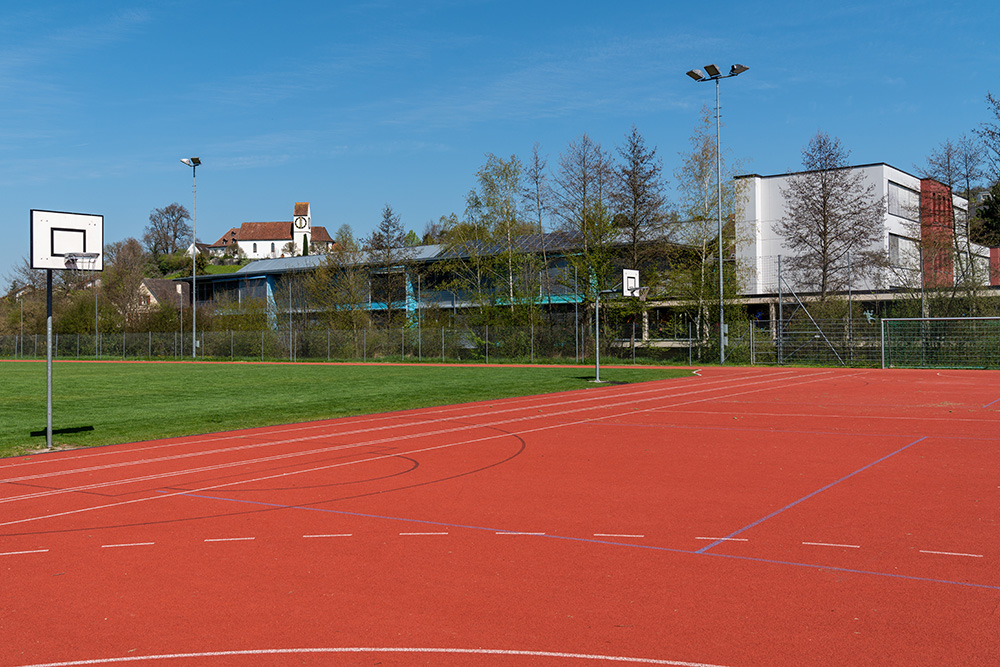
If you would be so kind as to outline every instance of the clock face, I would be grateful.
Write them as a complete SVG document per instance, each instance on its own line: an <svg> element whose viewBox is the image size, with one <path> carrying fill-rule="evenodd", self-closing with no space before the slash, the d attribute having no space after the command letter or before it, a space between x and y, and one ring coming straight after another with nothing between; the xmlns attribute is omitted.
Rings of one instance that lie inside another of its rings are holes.
<svg viewBox="0 0 1000 667"><path fill-rule="evenodd" d="M296 227L301 229L305 227L307 222L306 218L303 216L299 216L295 218L294 223Z"/></svg>

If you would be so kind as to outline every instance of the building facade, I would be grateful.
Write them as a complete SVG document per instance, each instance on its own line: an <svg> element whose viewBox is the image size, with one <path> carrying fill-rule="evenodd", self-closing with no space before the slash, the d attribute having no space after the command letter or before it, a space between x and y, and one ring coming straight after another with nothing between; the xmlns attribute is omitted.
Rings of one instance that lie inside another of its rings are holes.
<svg viewBox="0 0 1000 667"><path fill-rule="evenodd" d="M873 185L874 197L883 203L881 239L863 250L880 253L886 263L876 275L851 277L850 289L862 291L946 287L965 281L990 285L990 249L970 242L968 235L968 201L952 193L949 187L929 178L920 178L884 163L878 163L844 168L860 176L865 188ZM737 177L737 190L740 194L736 212L736 260L740 270L741 290L744 295L775 294L778 290L779 257L786 260L794 254L779 234L778 225L788 214L788 190L792 179L806 172L765 176L753 174ZM789 272L782 270L783 286L795 290L809 291L809 285L795 283Z"/></svg>

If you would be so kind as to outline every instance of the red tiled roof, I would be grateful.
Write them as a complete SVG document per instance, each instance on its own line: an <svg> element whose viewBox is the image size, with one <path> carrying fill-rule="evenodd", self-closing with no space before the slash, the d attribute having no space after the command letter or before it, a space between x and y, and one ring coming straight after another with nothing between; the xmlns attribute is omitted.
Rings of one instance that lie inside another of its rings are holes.
<svg viewBox="0 0 1000 667"><path fill-rule="evenodd" d="M292 222L286 221L284 222L244 222L239 228L233 227L222 236L219 240L212 244L212 248L225 248L229 246L235 241L289 241L293 240L292 227ZM310 241L321 243L335 243L324 226L312 226L311 230Z"/></svg>
<svg viewBox="0 0 1000 667"><path fill-rule="evenodd" d="M311 228L312 232L311 242L318 242L335 243L328 233L325 227L321 226L314 226Z"/></svg>
<svg viewBox="0 0 1000 667"><path fill-rule="evenodd" d="M283 222L243 222L237 234L238 241L273 240L287 240L289 241L293 239L292 228L292 222L287 221Z"/></svg>
<svg viewBox="0 0 1000 667"><path fill-rule="evenodd" d="M310 215L309 206L309 202L296 202L294 209L294 216L305 216Z"/></svg>
<svg viewBox="0 0 1000 667"><path fill-rule="evenodd" d="M228 231L218 240L214 243L210 246L214 248L221 247L227 247L230 241L237 237L238 232L238 228L233 227Z"/></svg>

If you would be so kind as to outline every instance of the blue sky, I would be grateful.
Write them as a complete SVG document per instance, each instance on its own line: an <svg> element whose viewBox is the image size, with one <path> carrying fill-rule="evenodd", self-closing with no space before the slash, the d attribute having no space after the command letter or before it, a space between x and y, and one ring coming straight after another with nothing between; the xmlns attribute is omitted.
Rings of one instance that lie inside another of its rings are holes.
<svg viewBox="0 0 1000 667"><path fill-rule="evenodd" d="M105 242L141 236L151 210L175 201L191 207L191 170L178 159L199 155L197 213L198 237L209 243L243 221L290 220L294 201L311 201L314 223L333 231L347 222L361 238L378 222L383 204L391 204L407 227L421 233L426 221L464 209L464 198L486 153L527 158L537 141L553 167L568 143L586 133L609 150L635 126L662 157L666 174L673 174L703 105L715 106L713 85L693 83L684 72L711 63L748 65L749 72L722 82L723 145L730 158L743 161L746 171L772 175L798 167L802 148L819 129L840 138L855 163L885 162L914 173L941 141L959 138L990 118L984 99L988 90L1000 95L1000 61L994 35L1000 15L998 2L716 3L491 1L249 2L198 0L5 3L0 16L0 271L5 286L12 267L29 252L29 210L35 208L105 215Z"/></svg>

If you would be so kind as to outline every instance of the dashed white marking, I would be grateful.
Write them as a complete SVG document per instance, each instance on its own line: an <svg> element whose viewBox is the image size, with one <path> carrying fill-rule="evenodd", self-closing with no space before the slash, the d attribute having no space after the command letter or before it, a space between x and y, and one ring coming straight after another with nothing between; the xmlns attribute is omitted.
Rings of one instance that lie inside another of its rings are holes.
<svg viewBox="0 0 1000 667"><path fill-rule="evenodd" d="M979 558L983 558L984 556L980 554L959 553L955 552L932 551L930 550L920 550L920 553L940 555L957 556Z"/></svg>
<svg viewBox="0 0 1000 667"><path fill-rule="evenodd" d="M312 535L303 535L303 538L327 538L348 537L352 537L352 534L314 534Z"/></svg>
<svg viewBox="0 0 1000 667"><path fill-rule="evenodd" d="M246 541L255 540L255 537L235 537L233 538L208 538L203 541L208 542L218 542L241 541Z"/></svg>
<svg viewBox="0 0 1000 667"><path fill-rule="evenodd" d="M594 534L593 537L616 538L643 538L646 536L642 534L605 534L602 533L598 534Z"/></svg>
<svg viewBox="0 0 1000 667"><path fill-rule="evenodd" d="M859 549L860 545L841 544L833 543L802 542L803 545L814 546L838 547L843 548L848 548Z"/></svg>
<svg viewBox="0 0 1000 667"><path fill-rule="evenodd" d="M113 544L107 544L101 545L101 548L120 548L127 547L146 546L150 546L156 544L153 542L145 542L141 543L135 543Z"/></svg>
<svg viewBox="0 0 1000 667"><path fill-rule="evenodd" d="M37 550L32 550L20 551L8 552L0 553L0 556L21 555L25 554L44 553L50 551L47 549L39 549Z"/></svg>
<svg viewBox="0 0 1000 667"><path fill-rule="evenodd" d="M748 542L749 540L745 538L714 537L696 537L695 540L716 541L727 541Z"/></svg>
<svg viewBox="0 0 1000 667"><path fill-rule="evenodd" d="M444 532L402 532L398 534L401 536L434 536L447 535L450 533Z"/></svg>
<svg viewBox="0 0 1000 667"><path fill-rule="evenodd" d="M496 535L514 535L543 536L546 534L543 532L527 532L505 531L496 531Z"/></svg>

